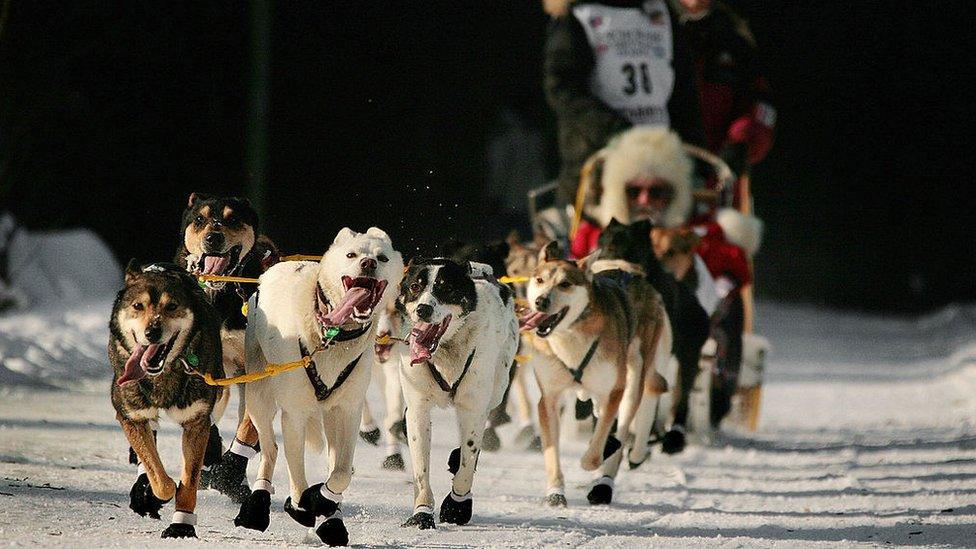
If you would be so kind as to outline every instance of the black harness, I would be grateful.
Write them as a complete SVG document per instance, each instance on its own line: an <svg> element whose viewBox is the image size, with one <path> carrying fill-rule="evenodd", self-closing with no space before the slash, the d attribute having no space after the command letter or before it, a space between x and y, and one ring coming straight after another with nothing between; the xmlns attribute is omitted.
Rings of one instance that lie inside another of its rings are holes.
<svg viewBox="0 0 976 549"><path fill-rule="evenodd" d="M444 378L429 359L427 365L434 380L442 390L448 393L451 399L453 399L459 386L469 369L475 355L476 349L470 353L467 359L460 375L453 385L448 384Z"/></svg>
<svg viewBox="0 0 976 549"><path fill-rule="evenodd" d="M336 391L352 373L362 356L362 354L360 354L342 370L336 379L332 387L328 387L322 380L317 370L314 360L310 361L304 369L313 387L317 401L324 401ZM299 344L301 353L303 357L309 357L310 355L304 345L300 342Z"/></svg>
<svg viewBox="0 0 976 549"><path fill-rule="evenodd" d="M575 370L571 369L567 366L563 365L571 374L574 380L577 384L581 383L582 378L584 374L585 369L594 356L601 338L598 337L592 344L585 355L580 364Z"/></svg>

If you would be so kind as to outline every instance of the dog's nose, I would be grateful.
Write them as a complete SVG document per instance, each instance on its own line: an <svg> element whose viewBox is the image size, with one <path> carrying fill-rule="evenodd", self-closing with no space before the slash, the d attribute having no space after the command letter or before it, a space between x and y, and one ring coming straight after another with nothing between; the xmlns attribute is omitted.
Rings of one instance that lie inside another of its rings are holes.
<svg viewBox="0 0 976 549"><path fill-rule="evenodd" d="M416 313L420 319L426 322L429 322L433 314L434 310L432 306L428 304L419 304L416 309Z"/></svg>
<svg viewBox="0 0 976 549"><path fill-rule="evenodd" d="M204 237L204 241L207 246L212 250L216 250L222 248L224 244L224 237L223 233L219 232L210 232Z"/></svg>
<svg viewBox="0 0 976 549"><path fill-rule="evenodd" d="M377 261L374 259L366 257L361 260L360 264L363 271L371 273L376 270L377 265Z"/></svg>
<svg viewBox="0 0 976 549"><path fill-rule="evenodd" d="M162 336L162 326L158 324L151 324L146 328L145 333L146 339L152 344L158 343Z"/></svg>
<svg viewBox="0 0 976 549"><path fill-rule="evenodd" d="M540 312L545 312L549 308L550 302L548 296L538 296L535 301L536 310Z"/></svg>

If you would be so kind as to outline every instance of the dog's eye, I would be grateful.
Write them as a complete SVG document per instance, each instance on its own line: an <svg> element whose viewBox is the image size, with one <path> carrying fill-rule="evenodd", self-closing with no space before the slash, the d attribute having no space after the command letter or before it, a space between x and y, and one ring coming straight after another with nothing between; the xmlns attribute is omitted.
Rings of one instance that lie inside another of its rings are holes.
<svg viewBox="0 0 976 549"><path fill-rule="evenodd" d="M350 252L346 254L346 257L351 259L357 257L357 254L353 252Z"/></svg>
<svg viewBox="0 0 976 549"><path fill-rule="evenodd" d="M420 291L421 290L421 286L419 283L415 282L409 285L409 287L410 291L416 293Z"/></svg>
<svg viewBox="0 0 976 549"><path fill-rule="evenodd" d="M564 289L568 289L573 285L568 281L563 281L558 284L558 288Z"/></svg>
<svg viewBox="0 0 976 549"><path fill-rule="evenodd" d="M178 306L178 304L174 302L171 302L166 305L165 310L168 312L172 312L177 310Z"/></svg>
<svg viewBox="0 0 976 549"><path fill-rule="evenodd" d="M144 305L140 302L135 302L132 304L132 308L137 311L141 311L144 309Z"/></svg>
<svg viewBox="0 0 976 549"><path fill-rule="evenodd" d="M672 258L675 254L676 253L674 250L670 249L663 254L664 259L665 258Z"/></svg>
<svg viewBox="0 0 976 549"><path fill-rule="evenodd" d="M544 282L544 281L541 277L537 277L535 280L537 284L543 284Z"/></svg>
<svg viewBox="0 0 976 549"><path fill-rule="evenodd" d="M206 219L201 215L197 215L194 221L196 224L201 225L205 223Z"/></svg>
<svg viewBox="0 0 976 549"><path fill-rule="evenodd" d="M389 259L385 254L381 254L377 256L377 259L381 262L385 263L389 261Z"/></svg>

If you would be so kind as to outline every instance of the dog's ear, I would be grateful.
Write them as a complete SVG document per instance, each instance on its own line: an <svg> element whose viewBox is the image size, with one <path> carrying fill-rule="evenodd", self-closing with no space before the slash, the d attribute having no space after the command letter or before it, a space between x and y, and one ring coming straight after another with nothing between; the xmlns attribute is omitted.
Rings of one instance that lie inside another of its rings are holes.
<svg viewBox="0 0 976 549"><path fill-rule="evenodd" d="M498 258L503 261L507 258L511 250L511 247L509 243L505 241L494 241L487 245L488 249Z"/></svg>
<svg viewBox="0 0 976 549"><path fill-rule="evenodd" d="M612 217L610 221L607 225L607 228L614 228L622 226L623 224L616 219L616 217Z"/></svg>
<svg viewBox="0 0 976 549"><path fill-rule="evenodd" d="M586 272L588 278L591 274L590 269L592 265L599 257L601 250L600 251L599 247L586 256L576 261L577 267L585 272Z"/></svg>
<svg viewBox="0 0 976 549"><path fill-rule="evenodd" d="M187 209L191 209L197 202L211 199L211 196L203 193L193 192L189 195L187 206Z"/></svg>
<svg viewBox="0 0 976 549"><path fill-rule="evenodd" d="M379 228L375 227L371 227L366 231L366 235L381 239L385 241L390 242L391 240L387 233L383 230Z"/></svg>
<svg viewBox="0 0 976 549"><path fill-rule="evenodd" d="M634 223L630 226L633 234L638 235L649 235L651 231L654 227L653 223L648 219L643 219Z"/></svg>
<svg viewBox="0 0 976 549"><path fill-rule="evenodd" d="M125 269L125 282L128 283L136 276L142 273L141 267L138 261L133 257L128 263Z"/></svg>
<svg viewBox="0 0 976 549"><path fill-rule="evenodd" d="M521 246L521 240L519 232L516 230L512 230L506 237L505 241L510 248L516 248Z"/></svg>
<svg viewBox="0 0 976 549"><path fill-rule="evenodd" d="M339 244L347 241L355 237L358 233L347 227L343 227L337 234L333 242L333 245Z"/></svg>
<svg viewBox="0 0 976 549"><path fill-rule="evenodd" d="M539 262L546 262L561 259L562 255L558 241L552 240L545 245L539 252Z"/></svg>

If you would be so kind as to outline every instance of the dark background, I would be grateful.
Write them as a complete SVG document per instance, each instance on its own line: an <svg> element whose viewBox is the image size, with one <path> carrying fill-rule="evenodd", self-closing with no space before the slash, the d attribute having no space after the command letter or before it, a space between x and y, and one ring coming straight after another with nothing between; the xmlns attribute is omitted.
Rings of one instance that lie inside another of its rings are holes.
<svg viewBox="0 0 976 549"><path fill-rule="evenodd" d="M754 176L756 211L767 223L766 241L757 259L758 293L766 298L906 313L976 298L976 239L972 237L974 164L968 123L973 117L969 49L951 46L947 39L972 32L952 3L731 1L750 19L778 97L779 127L776 147ZM541 92L541 51L547 17L533 0L296 3L277 1L271 23L271 80L265 230L287 252L321 253L340 227L384 226L405 255L427 251L448 236L483 239L503 236L512 226L527 226L523 213L491 197L486 149L505 130L503 112L542 139L542 167L554 174L553 123ZM178 236L179 214L191 190L244 194L249 15L246 2L111 2L53 3L1 0L5 18L0 43L0 203L31 229L89 226L106 239L122 260L171 258Z"/></svg>

